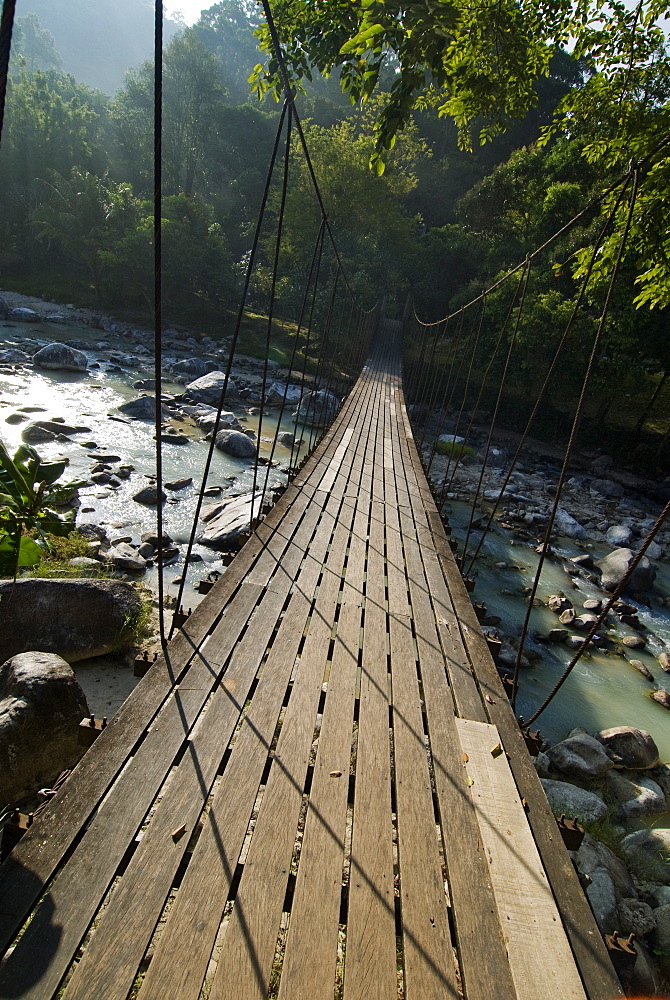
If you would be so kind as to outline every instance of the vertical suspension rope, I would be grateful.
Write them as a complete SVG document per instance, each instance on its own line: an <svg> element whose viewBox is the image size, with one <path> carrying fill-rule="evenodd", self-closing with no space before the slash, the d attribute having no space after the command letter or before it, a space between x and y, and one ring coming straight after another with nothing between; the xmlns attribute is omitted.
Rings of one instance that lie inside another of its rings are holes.
<svg viewBox="0 0 670 1000"><path fill-rule="evenodd" d="M154 60L154 223L153 230L154 252L154 359L155 405L156 473L156 490L157 494L156 517L158 545L157 556L159 630L163 652L167 655L167 639L165 629L164 594L163 502L162 495L163 474L162 451L162 236L162 113L163 91L163 0L155 0Z"/></svg>
<svg viewBox="0 0 670 1000"><path fill-rule="evenodd" d="M250 525L250 534L254 529L254 516L255 496L258 477L258 471L267 385L268 364L272 329L276 299L277 279L281 249L284 217L288 187L292 129L293 113L292 106L289 106L287 120L284 166L279 216L278 220L267 323L266 345L263 369L260 410L259 415L257 444L251 496ZM263 510L259 506L259 519Z"/></svg>
<svg viewBox="0 0 670 1000"><path fill-rule="evenodd" d="M639 178L639 166L633 169L632 174L633 183L625 226L622 236L593 343L572 425L554 498L536 571L530 593L520 639L515 666L511 702L513 710L515 709L520 667L531 614L557 513L570 459L581 421L587 392L602 340L614 286L618 274L629 233L638 192ZM622 187L614 212L622 200L631 175Z"/></svg>
<svg viewBox="0 0 670 1000"><path fill-rule="evenodd" d="M15 12L16 0L4 0L2 14L0 22L0 144L2 139L9 71L9 67L12 37L15 18Z"/></svg>

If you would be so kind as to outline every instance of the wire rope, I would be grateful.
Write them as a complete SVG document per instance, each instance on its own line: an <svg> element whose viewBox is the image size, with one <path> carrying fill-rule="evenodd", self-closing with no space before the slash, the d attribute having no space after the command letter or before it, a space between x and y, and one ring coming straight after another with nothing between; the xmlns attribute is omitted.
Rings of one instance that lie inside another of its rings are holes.
<svg viewBox="0 0 670 1000"><path fill-rule="evenodd" d="M154 186L153 206L154 290L154 356L155 412L156 510L158 607L160 640L163 651L167 656L167 639L165 627L164 588L164 553L165 545L163 523L162 398L162 138L163 116L163 0L155 0L154 58Z"/></svg>

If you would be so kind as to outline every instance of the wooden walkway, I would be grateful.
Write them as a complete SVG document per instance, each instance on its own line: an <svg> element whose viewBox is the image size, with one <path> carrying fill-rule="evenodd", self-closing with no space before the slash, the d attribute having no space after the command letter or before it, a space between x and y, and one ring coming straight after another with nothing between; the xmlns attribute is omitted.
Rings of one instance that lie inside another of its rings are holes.
<svg viewBox="0 0 670 1000"><path fill-rule="evenodd" d="M312 459L171 644L168 659L158 660L0 871L0 945L9 952L0 972L0 997L71 1000L265 1000L434 1000L464 996L470 1000L610 1000L622 994L477 625L419 463L402 398L397 324L386 321L371 360Z"/></svg>

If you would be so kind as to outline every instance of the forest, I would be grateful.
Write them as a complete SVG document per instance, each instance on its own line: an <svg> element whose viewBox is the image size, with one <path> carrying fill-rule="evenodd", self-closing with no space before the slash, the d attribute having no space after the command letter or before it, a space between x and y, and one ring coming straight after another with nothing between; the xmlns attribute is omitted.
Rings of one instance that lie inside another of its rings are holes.
<svg viewBox="0 0 670 1000"><path fill-rule="evenodd" d="M606 37L586 44L571 27L572 49L560 42L560 31L541 39L543 66L534 65L529 41L523 65L508 65L501 94L472 76L473 53L459 54L462 85L445 105L435 97L439 85L449 91L431 49L419 50L417 28L404 26L416 45L411 79L405 37L383 23L369 25L369 4L358 23L346 24L330 0L307 14L302 5L283 0L275 5L299 88L297 104L327 209L352 288L366 308L385 298L387 311L401 313L409 302L423 320L434 321L476 296L584 209L624 172L632 155L643 158L667 132L668 80L664 35L655 30L653 4L619 14L622 37L631 38L630 60L623 45L608 76ZM150 60L131 65L114 94L93 88L72 73L72 53L59 50L35 3L17 21L0 158L0 287L89 306L138 322L149 320L153 282L153 66ZM272 66L261 8L249 0L223 0L204 11L193 28L170 24L164 49L163 213L165 321L217 336L224 336L239 295L279 115L276 66ZM594 416L612 422L622 448L638 448L639 462L667 463L670 422L666 376L670 366L667 159L649 161L630 246L623 260L595 384ZM609 203L599 202L550 246L533 271L511 379L521 397L533 388L538 360L559 334L572 307L586 248L592 245ZM293 151L284 223L278 314L295 319L320 219L297 142ZM590 329L597 317L614 243L603 246L592 303L573 331L570 349L575 360L584 358ZM273 191L249 305L262 314L265 305L278 191ZM575 393L574 366L564 366L552 391L557 409ZM481 344L492 343L505 300L492 295ZM340 34L332 51L314 39L331 39L327 21L335 16ZM105 68L105 80L120 76L116 66ZM622 73L625 90L615 91Z"/></svg>

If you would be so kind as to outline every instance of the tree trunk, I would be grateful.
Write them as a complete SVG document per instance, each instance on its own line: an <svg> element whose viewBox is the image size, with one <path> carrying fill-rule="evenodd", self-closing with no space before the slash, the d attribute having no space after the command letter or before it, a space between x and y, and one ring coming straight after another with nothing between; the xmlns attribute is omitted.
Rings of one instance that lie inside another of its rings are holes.
<svg viewBox="0 0 670 1000"><path fill-rule="evenodd" d="M664 371L650 398L636 424L634 430L634 434L638 437L641 433L645 423L656 402L657 399L668 377L668 372Z"/></svg>

